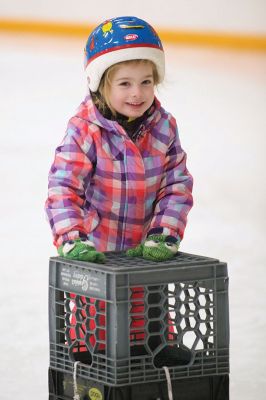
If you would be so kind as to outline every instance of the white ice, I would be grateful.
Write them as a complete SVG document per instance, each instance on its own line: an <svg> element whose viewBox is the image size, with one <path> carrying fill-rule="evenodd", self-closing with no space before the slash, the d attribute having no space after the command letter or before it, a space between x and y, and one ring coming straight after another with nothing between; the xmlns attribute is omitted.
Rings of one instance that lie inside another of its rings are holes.
<svg viewBox="0 0 266 400"><path fill-rule="evenodd" d="M190 215L182 250L191 253L214 257L227 262L230 279L231 375L231 400L264 400L266 389L266 316L265 214L266 54L260 53L166 46L167 62L167 78L158 95L165 108L174 114L178 123L182 144L188 154L188 166L195 179L194 193L195 205ZM0 338L0 398L4 400L43 400L48 398L47 371L49 362L48 313L48 258L56 254L43 209L47 188L47 176L56 145L60 144L68 120L85 95L85 79L83 75L83 40L1 34L0 39L1 52L0 75L1 84L0 101L1 166L0 171L1 193L0 201L1 221L0 316L1 323Z"/></svg>

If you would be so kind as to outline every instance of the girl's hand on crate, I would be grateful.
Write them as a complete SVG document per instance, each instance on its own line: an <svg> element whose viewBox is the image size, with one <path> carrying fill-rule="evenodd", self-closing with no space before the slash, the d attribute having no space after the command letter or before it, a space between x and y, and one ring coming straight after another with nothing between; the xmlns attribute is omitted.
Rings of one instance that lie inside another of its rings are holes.
<svg viewBox="0 0 266 400"><path fill-rule="evenodd" d="M88 261L98 263L105 263L105 256L102 252L97 252L93 243L86 239L77 239L75 240L69 241L65 243L58 248L58 254L62 257L69 259L83 261Z"/></svg>
<svg viewBox="0 0 266 400"><path fill-rule="evenodd" d="M147 237L144 243L139 245L133 249L129 249L126 253L128 256L137 257L142 257L149 260L156 261L165 261L173 258L178 251L179 245L179 241L172 236L160 235L151 235Z"/></svg>

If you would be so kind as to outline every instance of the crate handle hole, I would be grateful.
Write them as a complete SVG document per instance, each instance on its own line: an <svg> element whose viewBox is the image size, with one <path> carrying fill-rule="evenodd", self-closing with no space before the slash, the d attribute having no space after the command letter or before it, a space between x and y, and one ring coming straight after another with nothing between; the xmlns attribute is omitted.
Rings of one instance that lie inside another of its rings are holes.
<svg viewBox="0 0 266 400"><path fill-rule="evenodd" d="M168 345L164 347L154 356L153 361L155 368L162 368L163 366L172 367L186 365L190 364L190 363L192 359L192 352L185 346L174 346Z"/></svg>

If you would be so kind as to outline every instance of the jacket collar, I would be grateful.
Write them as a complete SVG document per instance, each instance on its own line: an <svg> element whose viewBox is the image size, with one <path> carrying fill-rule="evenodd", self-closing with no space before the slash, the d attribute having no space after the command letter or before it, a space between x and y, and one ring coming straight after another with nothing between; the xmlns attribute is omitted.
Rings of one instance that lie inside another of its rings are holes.
<svg viewBox="0 0 266 400"><path fill-rule="evenodd" d="M121 134L126 135L125 129L120 125L118 121L105 118L99 111L95 105L92 99L90 92L89 92L79 107L76 116L96 125L103 129ZM161 117L161 106L159 101L155 96L154 104L150 109L147 114L148 114L146 118L142 123L145 127L146 130L150 125L154 125Z"/></svg>

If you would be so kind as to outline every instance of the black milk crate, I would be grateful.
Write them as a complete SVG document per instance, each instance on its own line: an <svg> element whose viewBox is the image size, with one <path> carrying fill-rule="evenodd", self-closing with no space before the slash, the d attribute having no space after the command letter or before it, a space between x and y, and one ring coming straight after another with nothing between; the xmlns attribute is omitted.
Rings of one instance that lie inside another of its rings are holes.
<svg viewBox="0 0 266 400"><path fill-rule="evenodd" d="M219 375L227 375L229 371L229 326L227 265L216 259L179 252L172 260L158 263L137 258L127 257L124 253L106 252L106 264L98 264L68 260L58 257L50 258L49 285L50 367L55 370L72 374L74 362L79 361L77 372L79 378L113 386L120 386L162 381L166 379L163 366L167 366L172 380Z"/></svg>
<svg viewBox="0 0 266 400"><path fill-rule="evenodd" d="M77 378L77 391L81 400L155 400L169 400L167 384L165 381L143 383L136 385L130 385L114 387L97 383L93 381ZM211 376L206 376L198 378L189 378L177 379L171 382L173 398L177 400L229 400L229 375L215 375ZM67 373L54 370L49 368L49 400L73 400L74 393L73 386L73 376Z"/></svg>

